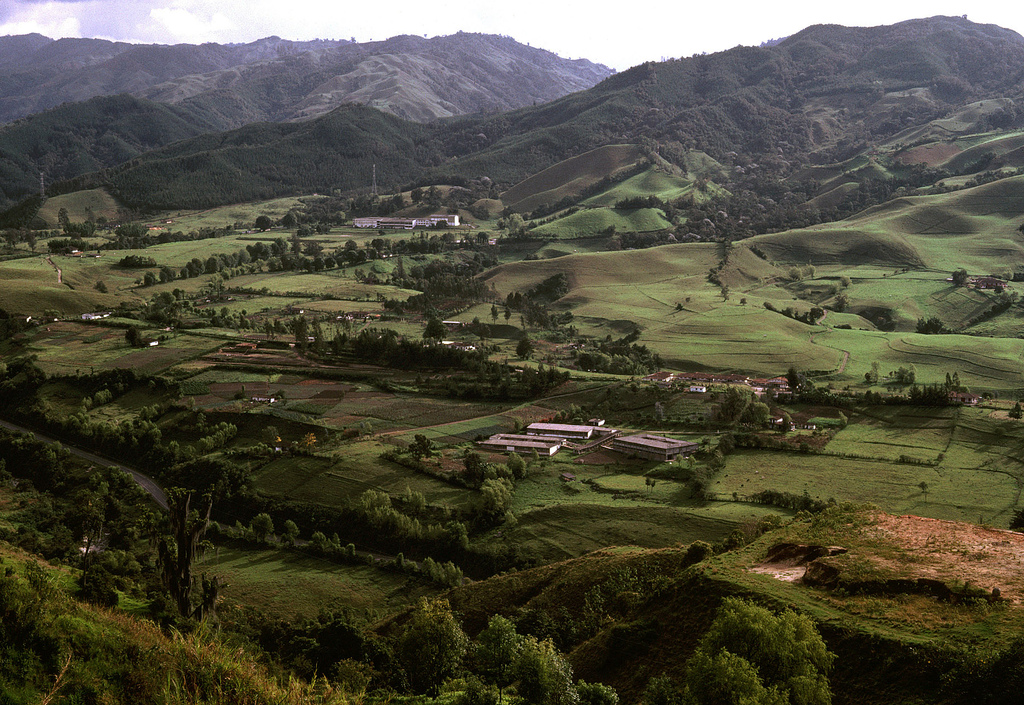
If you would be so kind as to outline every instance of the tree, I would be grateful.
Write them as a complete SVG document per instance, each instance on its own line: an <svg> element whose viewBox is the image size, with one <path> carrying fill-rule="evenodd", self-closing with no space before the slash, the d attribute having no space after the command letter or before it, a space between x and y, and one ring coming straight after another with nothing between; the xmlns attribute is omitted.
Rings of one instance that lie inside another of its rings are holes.
<svg viewBox="0 0 1024 705"><path fill-rule="evenodd" d="M793 428L793 424L792 417L787 413L783 413L782 420L779 430L783 433L787 433Z"/></svg>
<svg viewBox="0 0 1024 705"><path fill-rule="evenodd" d="M611 687L601 683L589 683L582 680L577 682L576 688L580 701L580 705L618 705L619 699L617 692Z"/></svg>
<svg viewBox="0 0 1024 705"><path fill-rule="evenodd" d="M961 268L956 270L952 274L952 280L955 287L962 287L966 286L969 280L969 275L965 269Z"/></svg>
<svg viewBox="0 0 1024 705"><path fill-rule="evenodd" d="M293 520L289 519L284 522L281 538L283 542L293 547L299 535L299 529L296 523Z"/></svg>
<svg viewBox="0 0 1024 705"><path fill-rule="evenodd" d="M439 340L445 337L447 330L445 326L441 320L435 317L431 317L428 321L422 337L425 339L430 339Z"/></svg>
<svg viewBox="0 0 1024 705"><path fill-rule="evenodd" d="M255 229L264 232L272 228L273 226L273 222L271 218L266 215L261 215L256 218L254 225Z"/></svg>
<svg viewBox="0 0 1024 705"><path fill-rule="evenodd" d="M142 337L137 327L131 326L125 330L125 340L130 347L142 347Z"/></svg>
<svg viewBox="0 0 1024 705"><path fill-rule="evenodd" d="M519 480L524 478L526 474L526 464L520 454L512 452L509 457L506 465L513 478Z"/></svg>
<svg viewBox="0 0 1024 705"><path fill-rule="evenodd" d="M814 705L829 705L832 701L827 676L835 657L829 651L810 619L788 609L777 616L766 609L737 598L730 597L724 600L712 625L702 638L687 666L686 685L690 700L697 705L728 703L758 703Z"/></svg>
<svg viewBox="0 0 1024 705"><path fill-rule="evenodd" d="M502 516L511 504L514 488L511 482L504 478L485 479L480 486L480 491L482 504L481 508L484 514L494 517Z"/></svg>
<svg viewBox="0 0 1024 705"><path fill-rule="evenodd" d="M572 681L572 668L558 652L550 640L539 641L533 636L524 638L522 650L516 668L519 682L518 693L524 701L533 705L578 705L579 696Z"/></svg>
<svg viewBox="0 0 1024 705"><path fill-rule="evenodd" d="M269 536L274 532L273 519L266 513L260 513L253 518L250 527L256 540L260 542L265 542Z"/></svg>
<svg viewBox="0 0 1024 705"><path fill-rule="evenodd" d="M479 487L484 480L485 470L485 464L481 455L475 452L467 452L464 458L464 478L467 484L473 487Z"/></svg>
<svg viewBox="0 0 1024 705"><path fill-rule="evenodd" d="M447 600L429 601L424 597L414 612L405 630L396 643L396 655L404 667L410 683L416 692L436 696L442 683L460 670L469 645L469 639L452 613Z"/></svg>
<svg viewBox="0 0 1024 705"><path fill-rule="evenodd" d="M802 381L802 377L795 368L791 366L788 370L785 376L790 390L795 393L800 388Z"/></svg>
<svg viewBox="0 0 1024 705"><path fill-rule="evenodd" d="M916 332L924 334L939 334L948 332L948 330L942 321L937 317L933 316L926 319L922 317L918 319L916 326Z"/></svg>
<svg viewBox="0 0 1024 705"><path fill-rule="evenodd" d="M516 350L516 355L520 358L525 360L530 358L534 352L534 345L529 339L524 337L517 343Z"/></svg>
<svg viewBox="0 0 1024 705"><path fill-rule="evenodd" d="M198 551L200 542L208 527L213 500L209 494L204 499L205 506L195 511L191 505L193 493L180 488L172 488L167 492L168 512L171 535L160 540L158 554L164 582L182 617L201 617L214 613L218 580L204 581L200 604L193 609L193 591L195 580L192 574L192 565Z"/></svg>
<svg viewBox="0 0 1024 705"><path fill-rule="evenodd" d="M431 457L433 452L432 441L423 434L415 434L413 443L410 444L409 451L413 458L418 460L425 457Z"/></svg>
<svg viewBox="0 0 1024 705"><path fill-rule="evenodd" d="M487 681L498 687L498 702L502 702L504 689L514 682L516 674L515 666L523 647L524 638L519 634L511 621L499 615L495 615L490 618L487 626L477 637L477 646L475 654L483 675Z"/></svg>
<svg viewBox="0 0 1024 705"><path fill-rule="evenodd" d="M1024 415L1024 411L1019 401L1015 403L1013 408L1008 412L1008 416L1013 419L1021 419Z"/></svg>
<svg viewBox="0 0 1024 705"><path fill-rule="evenodd" d="M927 494L929 486L926 481L921 481L918 485L925 497L925 501L927 501Z"/></svg>

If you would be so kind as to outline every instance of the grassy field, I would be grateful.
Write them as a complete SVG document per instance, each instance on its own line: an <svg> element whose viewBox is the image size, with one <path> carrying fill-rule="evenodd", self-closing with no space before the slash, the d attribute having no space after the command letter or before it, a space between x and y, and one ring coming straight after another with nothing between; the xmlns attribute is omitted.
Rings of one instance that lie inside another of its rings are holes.
<svg viewBox="0 0 1024 705"><path fill-rule="evenodd" d="M647 208L623 211L610 208L588 208L547 224L541 225L531 231L533 235L565 239L570 239L578 237L591 237L614 228L614 232L644 232L661 230L671 226L659 210Z"/></svg>
<svg viewBox="0 0 1024 705"><path fill-rule="evenodd" d="M644 197L654 195L666 202L674 201L692 192L692 182L687 179L658 170L652 168L619 183L602 193L585 200L583 204L589 206L610 207L620 200L639 196Z"/></svg>
<svg viewBox="0 0 1024 705"><path fill-rule="evenodd" d="M195 570L210 576L218 576L226 585L219 594L229 603L256 607L272 616L283 618L311 618L322 612L350 609L358 611L390 612L413 604L421 597L436 594L438 590L418 579L368 566L338 564L303 554L300 550L244 549L216 546L195 563Z"/></svg>
<svg viewBox="0 0 1024 705"><path fill-rule="evenodd" d="M502 202L520 212L531 211L543 203L555 203L568 195L576 194L614 172L635 162L641 155L639 148L633 145L616 145L599 148L559 163L521 182L502 194Z"/></svg>
<svg viewBox="0 0 1024 705"><path fill-rule="evenodd" d="M59 213L61 209L66 209L70 220L77 222L103 217L110 221L116 220L119 205L115 199L102 189L91 189L47 198L39 210L38 216L51 228L59 227Z"/></svg>

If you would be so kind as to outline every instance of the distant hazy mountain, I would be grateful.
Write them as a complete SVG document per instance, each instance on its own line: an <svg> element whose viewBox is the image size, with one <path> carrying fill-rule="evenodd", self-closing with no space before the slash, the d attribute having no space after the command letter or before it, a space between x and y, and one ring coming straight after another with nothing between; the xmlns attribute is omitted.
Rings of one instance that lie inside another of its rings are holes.
<svg viewBox="0 0 1024 705"><path fill-rule="evenodd" d="M1012 31L955 17L935 17L872 28L814 26L767 47L739 47L725 52L639 66L610 77L593 87L543 104L495 114L476 114L421 123L360 106L343 106L310 121L251 124L235 130L187 139L139 156L131 162L88 177L83 183L105 186L124 203L140 208L200 207L307 191L354 188L369 183L374 166L381 187L483 177L507 187L560 161L607 144L645 144L662 158L685 169L690 150L699 150L739 171L767 179L784 192L783 178L799 177L809 165L839 162L883 143L912 144L935 135L1024 127L1024 38ZM222 123L234 104L266 103L236 91L222 94L200 92L171 108ZM510 42L476 35L458 35L445 41ZM421 39L397 38L395 45L420 45ZM216 95L224 107L213 108ZM281 83L268 77L267 87Z"/></svg>
<svg viewBox="0 0 1024 705"><path fill-rule="evenodd" d="M461 33L432 39L404 36L370 44L339 41L292 42L273 37L242 45L138 45L95 39L49 39L38 34L0 37L0 122L6 122L69 102L122 93L213 112L219 121L238 126L257 121L289 121L319 116L345 103L360 102L409 119L422 121L459 114L503 111L550 100L590 87L612 73L610 69L584 60L571 61L501 36Z"/></svg>
<svg viewBox="0 0 1024 705"><path fill-rule="evenodd" d="M683 165L690 149L782 179L804 164L836 161L904 134L909 142L915 129L954 115L977 114L969 123L948 119L946 129L983 130L1024 124L1024 38L1014 32L957 18L937 17L875 28L811 27L770 47L742 47L712 55L642 65L606 79L593 88L540 105L495 115L473 116L416 125L363 110L341 109L292 129L254 124L226 134L196 138L149 154L93 183L106 183L120 199L137 206L203 206L309 189L350 188L368 181L371 165L376 164L379 183L394 186L414 180L485 176L508 186L557 162L602 145L646 142L657 147L662 158ZM997 110L963 111L969 104L996 96Z"/></svg>
<svg viewBox="0 0 1024 705"><path fill-rule="evenodd" d="M348 103L360 103L419 122L468 113L495 113L548 101L590 87L612 73L608 68L582 60L570 61L500 36L461 33L432 39L404 36L366 44L331 41L292 42L273 37L243 45L134 45L95 39L49 39L38 34L0 38L0 122L16 120L0 127L0 210L37 191L41 172L48 184L121 164L141 154L189 137L259 122L286 122L313 119Z"/></svg>

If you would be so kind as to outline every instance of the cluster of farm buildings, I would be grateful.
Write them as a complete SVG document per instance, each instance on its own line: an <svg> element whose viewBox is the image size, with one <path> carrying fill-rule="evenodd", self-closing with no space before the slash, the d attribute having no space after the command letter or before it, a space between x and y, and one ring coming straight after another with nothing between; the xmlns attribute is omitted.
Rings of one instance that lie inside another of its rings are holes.
<svg viewBox="0 0 1024 705"><path fill-rule="evenodd" d="M698 450L699 444L652 434L623 435L619 430L604 427L602 422L596 419L587 424L532 423L520 434L497 434L477 443L480 447L493 451L526 454L536 453L540 456L552 456L564 448L580 454L601 447L614 450L628 456L660 461L671 461L681 457L688 457Z"/></svg>
<svg viewBox="0 0 1024 705"><path fill-rule="evenodd" d="M456 227L460 225L459 215L454 214L435 214L423 217L388 217L380 216L353 218L353 225L358 228L372 228L402 230L412 230L418 227L425 228L443 226Z"/></svg>
<svg viewBox="0 0 1024 705"><path fill-rule="evenodd" d="M691 392L706 392L709 384L724 384L748 386L757 394L761 395L768 391L781 395L790 393L789 383L786 377L762 378L755 378L738 374L658 371L642 378L666 388L672 387L678 384L689 385Z"/></svg>

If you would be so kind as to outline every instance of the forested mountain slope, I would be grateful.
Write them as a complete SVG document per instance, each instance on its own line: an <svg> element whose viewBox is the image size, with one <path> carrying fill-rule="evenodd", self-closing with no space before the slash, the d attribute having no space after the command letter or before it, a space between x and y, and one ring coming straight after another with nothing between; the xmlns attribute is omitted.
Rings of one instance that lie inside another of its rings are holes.
<svg viewBox="0 0 1024 705"><path fill-rule="evenodd" d="M646 143L668 161L683 165L690 150L701 150L745 172L774 179L796 176L804 166L839 161L946 116L963 113L964 105L999 96L998 110L983 111L963 130L1020 125L1024 112L1021 108L1024 38L1007 30L958 18L936 17L885 27L850 29L828 26L812 27L770 48L739 47L722 53L634 67L593 87L543 105L485 117L464 117L438 121L425 129L396 127L392 133L418 133L414 149L382 144L372 149L400 152L407 168L378 174L380 185L390 188L413 180L487 177L508 186L559 161L605 144ZM288 145L269 136L266 127L243 128L220 139L212 149L209 139L183 143L170 152L155 152L120 170L109 180L117 194L135 205L194 206L252 198L253 188L240 181L240 191L226 185L197 203L160 186L160 196L151 195L150 176L156 163L166 173L191 172L200 181L206 164L243 170L255 180L274 184L267 193L284 194L307 188L352 188L351 179L337 180L328 173L368 174L378 155L339 138L332 125L357 113L347 110L325 117L322 127L288 133ZM281 161L294 161L297 153L316 154L317 162L334 164L321 179L307 174L298 182L280 171ZM244 153L222 149L226 143L251 145Z"/></svg>

